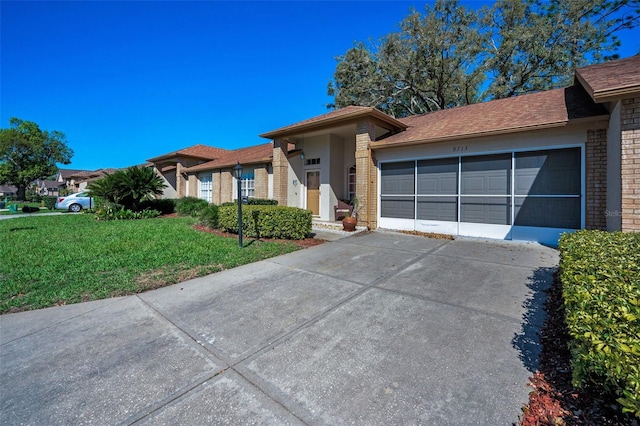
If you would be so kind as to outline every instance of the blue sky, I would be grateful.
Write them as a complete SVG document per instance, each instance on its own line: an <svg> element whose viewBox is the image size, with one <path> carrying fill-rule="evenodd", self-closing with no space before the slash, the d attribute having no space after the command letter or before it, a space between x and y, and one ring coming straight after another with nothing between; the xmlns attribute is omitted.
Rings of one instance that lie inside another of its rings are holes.
<svg viewBox="0 0 640 426"><path fill-rule="evenodd" d="M157 1L83 1L45 2L1 0L0 8L0 127L7 128L10 116L35 121L44 129L63 131L74 154L71 164L61 167L79 169L118 168L143 163L146 159L196 144L203 144L230 149L268 142L257 135L328 111L325 105L333 100L325 93L336 66L335 57L345 53L357 41L375 40L397 28L412 6L422 12L426 2L398 1L189 1L179 2ZM619 52L623 58L639 52L640 30L621 32L622 46ZM492 2L466 1L464 6L479 7Z"/></svg>

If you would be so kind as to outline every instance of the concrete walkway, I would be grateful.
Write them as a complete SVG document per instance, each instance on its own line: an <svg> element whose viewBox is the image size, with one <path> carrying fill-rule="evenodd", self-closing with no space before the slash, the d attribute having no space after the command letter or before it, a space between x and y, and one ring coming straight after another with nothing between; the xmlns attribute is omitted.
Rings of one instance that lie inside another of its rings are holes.
<svg viewBox="0 0 640 426"><path fill-rule="evenodd" d="M395 233L375 232L345 238L301 251L134 296L0 316L0 417L2 424L359 424L508 425L517 421L528 394L527 380L537 365L538 348L536 334L542 322L543 289L547 287L558 258L555 250L535 244L465 240L438 240Z"/></svg>

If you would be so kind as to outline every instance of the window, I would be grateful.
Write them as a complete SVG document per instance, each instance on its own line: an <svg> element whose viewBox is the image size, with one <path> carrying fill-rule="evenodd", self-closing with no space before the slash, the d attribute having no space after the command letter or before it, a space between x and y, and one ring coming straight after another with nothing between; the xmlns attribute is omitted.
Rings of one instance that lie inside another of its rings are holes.
<svg viewBox="0 0 640 426"><path fill-rule="evenodd" d="M210 204L212 201L212 175L206 176L199 176L199 198L208 201Z"/></svg>
<svg viewBox="0 0 640 426"><path fill-rule="evenodd" d="M309 166L310 165L319 165L320 163L320 158L311 158L305 160L305 165Z"/></svg>
<svg viewBox="0 0 640 426"><path fill-rule="evenodd" d="M243 173L241 180L241 197L254 197L255 191L255 182L254 173L252 172L250 173Z"/></svg>

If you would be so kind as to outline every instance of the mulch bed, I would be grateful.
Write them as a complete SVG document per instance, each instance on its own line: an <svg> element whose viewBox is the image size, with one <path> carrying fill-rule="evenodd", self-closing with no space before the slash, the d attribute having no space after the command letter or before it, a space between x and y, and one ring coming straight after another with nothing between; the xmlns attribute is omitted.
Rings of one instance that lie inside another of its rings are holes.
<svg viewBox="0 0 640 426"><path fill-rule="evenodd" d="M266 242L288 242L293 243L302 248L306 248L322 244L326 241L325 240L312 238L308 238L301 240L268 239L264 238L254 239L256 238L248 238L251 239ZM194 229L199 231L213 234L224 237L237 239L238 235L236 234L225 232L219 230L213 229L200 225L194 225Z"/></svg>
<svg viewBox="0 0 640 426"><path fill-rule="evenodd" d="M638 426L638 420L623 414L613 395L604 395L600 389L578 390L571 385L571 375L570 352L567 345L569 337L564 317L564 308L562 298L562 285L556 273L553 284L547 291L547 299L545 305L547 319L540 333L542 348L540 359L540 370L531 377L529 385L534 389L529 396L529 404L523 408L520 425L525 426L552 425L605 425L618 426L627 425Z"/></svg>

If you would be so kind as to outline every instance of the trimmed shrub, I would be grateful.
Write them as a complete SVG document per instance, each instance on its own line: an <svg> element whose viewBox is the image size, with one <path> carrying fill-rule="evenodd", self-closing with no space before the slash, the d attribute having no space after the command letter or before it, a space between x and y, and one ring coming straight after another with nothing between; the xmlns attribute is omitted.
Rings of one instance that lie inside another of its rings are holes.
<svg viewBox="0 0 640 426"><path fill-rule="evenodd" d="M312 232L312 215L310 211L293 207L244 205L242 209L243 234L249 237L258 238L304 239ZM220 206L219 211L219 228L224 231L236 233L238 229L238 218L237 205L231 206Z"/></svg>
<svg viewBox="0 0 640 426"><path fill-rule="evenodd" d="M95 214L95 220L125 220L146 219L159 217L160 213L158 210L150 210L134 211L122 208L122 206L111 204L98 209Z"/></svg>
<svg viewBox="0 0 640 426"><path fill-rule="evenodd" d="M211 204L201 210L200 215L198 219L198 223L207 227L215 229L218 227L218 221L219 213L218 208L215 204Z"/></svg>
<svg viewBox="0 0 640 426"><path fill-rule="evenodd" d="M44 196L43 198L44 206L49 210L53 210L55 209L55 205L57 198L58 197L52 196Z"/></svg>
<svg viewBox="0 0 640 426"><path fill-rule="evenodd" d="M278 201L273 199L250 198L249 198L248 197L247 204L250 205L278 205Z"/></svg>
<svg viewBox="0 0 640 426"><path fill-rule="evenodd" d="M599 231L581 231L563 235L559 243L560 257L560 277L562 281L567 325L571 338L569 345L572 354L573 384L582 388L592 386L615 393L624 410L640 418L640 233L610 233Z"/></svg>
<svg viewBox="0 0 640 426"><path fill-rule="evenodd" d="M194 197L184 197L176 200L176 204L175 209L178 214L184 216L199 217L201 210L208 206L210 204L205 200Z"/></svg>
<svg viewBox="0 0 640 426"><path fill-rule="evenodd" d="M235 202L225 202L221 204L221 207L236 206L237 206L237 203Z"/></svg>
<svg viewBox="0 0 640 426"><path fill-rule="evenodd" d="M150 200L146 200L141 203L142 210L158 210L161 214L166 215L174 213L176 208L176 199L152 199Z"/></svg>

